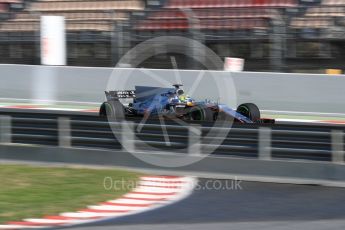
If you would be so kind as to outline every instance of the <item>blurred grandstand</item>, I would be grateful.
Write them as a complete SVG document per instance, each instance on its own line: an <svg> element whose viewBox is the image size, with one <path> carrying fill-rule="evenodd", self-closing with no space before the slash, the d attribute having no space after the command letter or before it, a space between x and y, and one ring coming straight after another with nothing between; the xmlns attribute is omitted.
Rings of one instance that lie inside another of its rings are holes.
<svg viewBox="0 0 345 230"><path fill-rule="evenodd" d="M327 68L342 68L344 62L345 46L345 0L145 0L0 0L0 37L1 63L40 64L40 33L39 29L40 15L60 15L65 17L67 33L68 65L91 66L113 66L126 51L140 42L155 37L165 35L178 35L193 38L205 44L213 50L221 57L240 57L246 60L245 70L257 71L314 72L320 72ZM141 64L141 67L160 68L172 68L169 54L154 57ZM187 57L172 54L176 59L179 68L203 68L190 65Z"/></svg>

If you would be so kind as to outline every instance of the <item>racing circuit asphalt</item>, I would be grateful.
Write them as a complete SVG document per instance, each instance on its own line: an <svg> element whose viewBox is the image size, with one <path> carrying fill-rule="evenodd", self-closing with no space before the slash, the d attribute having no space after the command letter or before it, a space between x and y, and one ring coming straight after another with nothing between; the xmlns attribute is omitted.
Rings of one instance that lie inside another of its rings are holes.
<svg viewBox="0 0 345 230"><path fill-rule="evenodd" d="M332 188L319 186L248 182L240 182L236 189L235 183L230 180L201 179L197 187L192 195L186 199L178 203L155 210L136 215L118 218L82 226L69 227L65 229L79 230L86 229L113 230L112 229L146 230L167 229L240 229L265 229L269 230L278 229L302 229L306 230L317 229L344 229L345 225L345 188ZM212 189L214 183L215 187Z"/></svg>

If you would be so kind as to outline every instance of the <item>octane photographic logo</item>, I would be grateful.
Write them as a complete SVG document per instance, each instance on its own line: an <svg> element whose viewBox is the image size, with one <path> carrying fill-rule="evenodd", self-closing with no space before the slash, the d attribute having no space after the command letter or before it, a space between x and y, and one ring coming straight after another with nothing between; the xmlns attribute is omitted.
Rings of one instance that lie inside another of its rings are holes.
<svg viewBox="0 0 345 230"><path fill-rule="evenodd" d="M146 86L168 88L173 88L173 84L181 84L186 94L198 101L212 100L217 103L224 104L231 106L236 106L236 93L234 84L231 76L231 72L215 71L214 69L221 70L223 67L223 60L210 49L198 41L184 37L174 36L163 36L148 40L139 44L125 54L117 64L113 70L108 82L106 90L134 90L136 86ZM125 149L143 161L150 164L162 167L180 167L192 164L203 159L217 149L227 137L233 121L232 119L217 119L207 131L200 126L188 124L185 120L176 117L174 118L168 117L176 124L189 130L189 135L184 136L188 141L187 147L182 147L173 140L177 136L167 134L172 126L166 125L166 115L162 114L158 114L159 128L162 130L158 137L164 140L163 146L167 148L153 147L151 143L140 138L144 136L145 127L150 125L149 115L145 116L138 122L121 122L121 131L119 131L119 122L113 120L108 116L113 133ZM172 61L172 70L157 70L141 68L136 68L143 62L156 55L169 55ZM173 55L184 55L193 59L204 66L206 70L179 70ZM176 146L177 151L162 149L175 149ZM140 144L140 148L132 147ZM150 154L145 154L145 149ZM155 93L153 89L151 94Z"/></svg>

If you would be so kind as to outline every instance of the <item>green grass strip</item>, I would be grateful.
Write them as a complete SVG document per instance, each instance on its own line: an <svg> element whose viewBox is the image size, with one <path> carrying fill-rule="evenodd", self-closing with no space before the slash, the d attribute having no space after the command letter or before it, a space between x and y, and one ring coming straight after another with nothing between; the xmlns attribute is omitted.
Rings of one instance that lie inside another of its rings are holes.
<svg viewBox="0 0 345 230"><path fill-rule="evenodd" d="M46 215L56 215L62 212L76 211L84 208L88 205L93 205L110 199L114 199L130 191L136 185L139 175L135 173L119 170L84 169L76 168L30 167L32 166L6 165L0 165L0 224L9 221L17 221L26 218L40 218Z"/></svg>

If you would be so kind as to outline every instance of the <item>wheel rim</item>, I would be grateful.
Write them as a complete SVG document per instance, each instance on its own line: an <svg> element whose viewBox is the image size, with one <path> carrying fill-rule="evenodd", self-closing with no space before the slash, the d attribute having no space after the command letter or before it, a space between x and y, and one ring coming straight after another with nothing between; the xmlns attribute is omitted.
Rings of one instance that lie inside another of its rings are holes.
<svg viewBox="0 0 345 230"><path fill-rule="evenodd" d="M202 110L199 108L191 112L191 120L199 121L204 119L204 115Z"/></svg>
<svg viewBox="0 0 345 230"><path fill-rule="evenodd" d="M106 116L113 116L113 111L111 106L107 103L106 103L104 107L105 107L105 110Z"/></svg>
<svg viewBox="0 0 345 230"><path fill-rule="evenodd" d="M240 106L237 110L237 112L249 118L251 118L251 114L249 108L248 108L245 106Z"/></svg>

